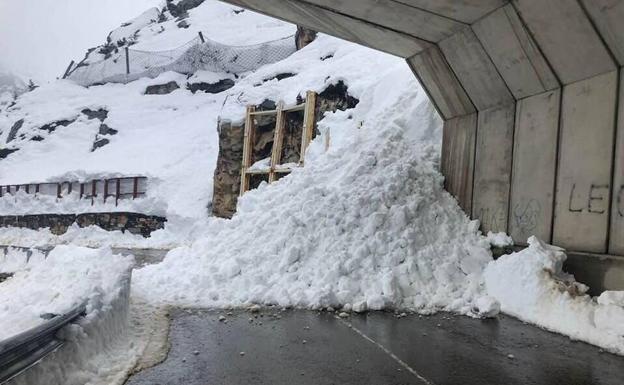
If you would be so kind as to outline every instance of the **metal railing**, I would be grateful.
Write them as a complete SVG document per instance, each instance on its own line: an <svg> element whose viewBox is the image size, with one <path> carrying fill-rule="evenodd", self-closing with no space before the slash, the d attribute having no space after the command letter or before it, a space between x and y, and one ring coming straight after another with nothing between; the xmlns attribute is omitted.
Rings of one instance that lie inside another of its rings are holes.
<svg viewBox="0 0 624 385"><path fill-rule="evenodd" d="M77 306L67 313L63 315L55 315L43 323L27 331L23 332L8 339L0 342L0 384L4 384L38 363L48 355L59 349L66 342L57 337L57 333L60 329L73 322L86 314L86 303Z"/></svg>
<svg viewBox="0 0 624 385"><path fill-rule="evenodd" d="M9 195L13 195L21 191L34 197L41 195L54 196L59 199L77 193L80 199L86 199L91 200L92 205L100 196L105 203L109 198L114 198L116 206L121 199L135 199L145 195L147 188L147 177L139 176L134 176L130 177L120 177L104 179L96 179L85 182L74 182L66 181L62 182L44 183L19 184L15 185L0 185L0 198Z"/></svg>

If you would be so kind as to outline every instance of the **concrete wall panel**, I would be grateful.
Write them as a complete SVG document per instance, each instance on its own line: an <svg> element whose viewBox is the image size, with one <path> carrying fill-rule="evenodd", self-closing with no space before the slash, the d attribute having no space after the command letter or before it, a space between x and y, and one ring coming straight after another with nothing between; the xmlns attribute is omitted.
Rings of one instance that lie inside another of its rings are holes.
<svg viewBox="0 0 624 385"><path fill-rule="evenodd" d="M612 196L612 203L609 253L617 255L624 255L624 83L621 78L620 82L619 99L619 108L616 143L615 154L614 174ZM620 77L624 76L624 68L620 73Z"/></svg>
<svg viewBox="0 0 624 385"><path fill-rule="evenodd" d="M512 103L514 100L506 85L493 64L474 33L470 28L466 28L453 36L442 41L439 45L445 57L474 104L478 110L484 110L493 107Z"/></svg>
<svg viewBox="0 0 624 385"><path fill-rule="evenodd" d="M432 47L408 59L408 63L418 78L432 100L441 116L445 119L449 119L460 116L472 113L476 111L469 98L454 74L437 46Z"/></svg>
<svg viewBox="0 0 624 385"><path fill-rule="evenodd" d="M562 83L568 84L616 69L615 65L608 52L577 0L513 0L513 3L531 32Z"/></svg>
<svg viewBox="0 0 624 385"><path fill-rule="evenodd" d="M563 90L560 136L559 167L557 182L553 243L573 250L602 253L606 251L607 232L609 217L609 201L610 191L618 73L615 71L566 86Z"/></svg>
<svg viewBox="0 0 624 385"><path fill-rule="evenodd" d="M620 65L624 65L624 0L581 0L601 35L613 53Z"/></svg>
<svg viewBox="0 0 624 385"><path fill-rule="evenodd" d="M427 11L390 0L357 0L357 6L352 2L348 1L324 0L306 0L306 2L342 13L346 13L356 18L364 19L373 23L409 34L416 37L432 42L438 42L464 27L463 23Z"/></svg>
<svg viewBox="0 0 624 385"><path fill-rule="evenodd" d="M394 1L424 9L449 18L467 23L472 23L483 16L508 2L508 0L394 0Z"/></svg>
<svg viewBox="0 0 624 385"><path fill-rule="evenodd" d="M469 214L471 212L475 147L477 120L477 113L468 115L449 120L444 123L443 134L443 147L441 161L441 169L444 176L445 174L445 187L458 201L461 207Z"/></svg>
<svg viewBox="0 0 624 385"><path fill-rule="evenodd" d="M497 10L475 23L472 28L516 99L520 99L556 88L559 86L555 76L523 25L512 6L508 5Z"/></svg>
<svg viewBox="0 0 624 385"><path fill-rule="evenodd" d="M561 90L554 90L518 101L516 107L516 120L514 134L513 169L512 176L511 199L509 218L509 232L516 244L525 244L528 237L534 235L545 241L550 242L551 238L552 217L554 201L555 177L557 154L557 144L559 121L559 113Z"/></svg>
<svg viewBox="0 0 624 385"><path fill-rule="evenodd" d="M227 0L228 3L243 7L287 21L296 23L307 28L326 33L356 43L404 58L412 56L431 45L427 42L406 34L378 26L372 23L357 19L297 0Z"/></svg>
<svg viewBox="0 0 624 385"><path fill-rule="evenodd" d="M480 220L483 231L507 231L508 208L511 176L515 104L478 112L477 139L476 150L472 216Z"/></svg>

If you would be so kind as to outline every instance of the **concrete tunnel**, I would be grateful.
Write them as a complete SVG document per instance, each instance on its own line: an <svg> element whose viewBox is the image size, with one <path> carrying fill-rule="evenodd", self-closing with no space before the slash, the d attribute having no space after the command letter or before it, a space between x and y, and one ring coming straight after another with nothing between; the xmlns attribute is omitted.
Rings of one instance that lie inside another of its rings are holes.
<svg viewBox="0 0 624 385"><path fill-rule="evenodd" d="M520 246L532 235L568 250L573 273L601 289L624 289L624 257L624 237L624 87L621 83L624 61L624 0L223 0L223 1L405 58L444 121L441 165L446 187L470 217L481 220L482 231L507 231Z"/></svg>

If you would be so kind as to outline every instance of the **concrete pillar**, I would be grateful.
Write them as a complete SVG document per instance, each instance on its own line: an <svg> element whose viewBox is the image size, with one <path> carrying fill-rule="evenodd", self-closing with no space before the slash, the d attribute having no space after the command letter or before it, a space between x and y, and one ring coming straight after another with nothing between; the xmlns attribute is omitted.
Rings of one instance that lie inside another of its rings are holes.
<svg viewBox="0 0 624 385"><path fill-rule="evenodd" d="M441 170L445 178L445 188L458 200L459 204L467 213L471 213L472 203L473 175L474 171L476 130L477 128L477 114L474 113L445 121L443 131L443 141L441 161Z"/></svg>
<svg viewBox="0 0 624 385"><path fill-rule="evenodd" d="M562 98L561 126L554 229L553 242L557 245L574 250L601 253L606 252L609 215L609 205L616 107L616 97L618 78L617 70L578 82L564 87Z"/></svg>
<svg viewBox="0 0 624 385"><path fill-rule="evenodd" d="M615 150L615 156L612 194L611 215L610 238L609 253L616 255L624 255L624 83L620 80L619 100L619 109ZM621 80L624 75L624 68L620 72L620 78Z"/></svg>
<svg viewBox="0 0 624 385"><path fill-rule="evenodd" d="M529 236L534 235L547 242L551 240L552 219L554 200L555 176L557 157L557 143L559 123L559 112L561 91L558 89L523 99L517 102L514 140L513 165L509 222L509 232L516 244L524 245Z"/></svg>
<svg viewBox="0 0 624 385"><path fill-rule="evenodd" d="M508 208L511 177L515 104L505 106L492 108L493 109L478 112L477 139L476 150L472 216L480 221L483 232L491 231L495 232L507 231Z"/></svg>

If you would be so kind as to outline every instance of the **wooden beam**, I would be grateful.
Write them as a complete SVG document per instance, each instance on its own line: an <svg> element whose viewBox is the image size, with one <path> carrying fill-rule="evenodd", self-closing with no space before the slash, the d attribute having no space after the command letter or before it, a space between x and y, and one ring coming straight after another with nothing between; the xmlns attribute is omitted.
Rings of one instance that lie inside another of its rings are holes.
<svg viewBox="0 0 624 385"><path fill-rule="evenodd" d="M241 171L241 180L240 195L242 196L249 188L249 177L246 171L251 166L253 146L255 129L253 117L252 115L255 110L255 106L248 106L246 112L246 116L244 132L243 151L243 157Z"/></svg>
<svg viewBox="0 0 624 385"><path fill-rule="evenodd" d="M283 144L285 121L284 103L280 101L277 106L277 111L276 124L274 132L274 139L272 148L272 152L270 165L269 182L270 184L276 180L275 171L274 171L277 166L281 164L281 159Z"/></svg>
<svg viewBox="0 0 624 385"><path fill-rule="evenodd" d="M306 151L312 139L313 134L315 126L316 99L317 95L314 91L308 91L306 95L306 99L304 113L304 118L302 131L302 135L300 155L300 165L304 165L305 155Z"/></svg>

